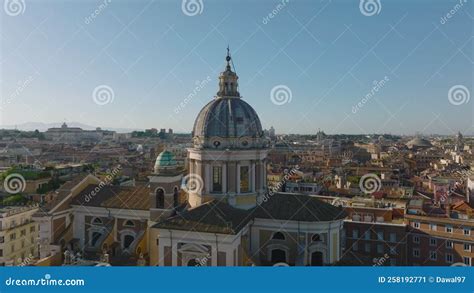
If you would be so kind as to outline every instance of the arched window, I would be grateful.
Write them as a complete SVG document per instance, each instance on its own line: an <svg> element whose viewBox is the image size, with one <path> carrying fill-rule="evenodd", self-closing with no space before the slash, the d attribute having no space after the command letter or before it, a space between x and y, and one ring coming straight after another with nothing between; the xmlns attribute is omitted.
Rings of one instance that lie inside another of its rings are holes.
<svg viewBox="0 0 474 293"><path fill-rule="evenodd" d="M179 192L177 187L174 187L173 194L173 206L176 207L179 205Z"/></svg>
<svg viewBox="0 0 474 293"><path fill-rule="evenodd" d="M92 235L91 242L91 246L95 247L98 243L98 241L102 235L102 233L98 232L93 232Z"/></svg>
<svg viewBox="0 0 474 293"><path fill-rule="evenodd" d="M312 242L316 242L321 241L321 238L319 234L313 234L311 238Z"/></svg>
<svg viewBox="0 0 474 293"><path fill-rule="evenodd" d="M124 249L128 249L135 239L132 235L125 235L123 239L123 247Z"/></svg>
<svg viewBox="0 0 474 293"><path fill-rule="evenodd" d="M285 240L285 237L283 233L279 232L275 232L272 237L272 239L277 240Z"/></svg>
<svg viewBox="0 0 474 293"><path fill-rule="evenodd" d="M187 264L187 266L199 266L199 263L195 260L197 259L192 258L194 259L190 259Z"/></svg>
<svg viewBox="0 0 474 293"><path fill-rule="evenodd" d="M102 225L103 223L101 219L96 217L94 219L93 217L92 224L98 225Z"/></svg>
<svg viewBox="0 0 474 293"><path fill-rule="evenodd" d="M127 220L124 224L124 226L133 227L135 226L133 221L129 220Z"/></svg>
<svg viewBox="0 0 474 293"><path fill-rule="evenodd" d="M286 253L284 250L280 249L273 249L271 253L271 262L273 263L286 262Z"/></svg>
<svg viewBox="0 0 474 293"><path fill-rule="evenodd" d="M316 251L311 254L311 266L322 266L323 264L323 256L322 252L320 252Z"/></svg>
<svg viewBox="0 0 474 293"><path fill-rule="evenodd" d="M164 190L162 188L158 188L156 192L156 208L164 208Z"/></svg>

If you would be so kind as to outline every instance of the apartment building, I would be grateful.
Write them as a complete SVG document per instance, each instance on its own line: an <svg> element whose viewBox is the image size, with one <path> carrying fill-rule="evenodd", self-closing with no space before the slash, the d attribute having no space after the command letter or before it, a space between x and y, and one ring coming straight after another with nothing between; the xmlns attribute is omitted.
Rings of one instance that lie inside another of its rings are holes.
<svg viewBox="0 0 474 293"><path fill-rule="evenodd" d="M38 209L38 205L33 205L29 206L8 206L0 207L0 266L10 266L27 265L37 256L39 247L38 240L38 224L32 220L32 216Z"/></svg>

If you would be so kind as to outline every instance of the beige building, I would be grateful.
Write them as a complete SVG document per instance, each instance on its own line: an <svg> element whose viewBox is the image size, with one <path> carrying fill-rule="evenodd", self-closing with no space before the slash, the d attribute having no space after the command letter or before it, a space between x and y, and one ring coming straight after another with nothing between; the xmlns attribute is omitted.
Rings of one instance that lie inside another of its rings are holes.
<svg viewBox="0 0 474 293"><path fill-rule="evenodd" d="M38 210L38 206L34 205L32 206L14 206L0 207L0 266L27 265L38 255L38 224L32 221L32 215Z"/></svg>

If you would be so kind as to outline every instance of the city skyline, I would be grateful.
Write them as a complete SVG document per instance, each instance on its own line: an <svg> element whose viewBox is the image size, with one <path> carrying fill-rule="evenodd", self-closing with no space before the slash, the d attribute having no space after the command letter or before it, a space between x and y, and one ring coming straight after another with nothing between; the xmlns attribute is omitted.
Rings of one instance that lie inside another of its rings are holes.
<svg viewBox="0 0 474 293"><path fill-rule="evenodd" d="M340 1L305 2L267 1L253 5L250 12L244 3L232 2L224 4L205 0L195 13L177 2L141 1L134 3L123 1L89 2L80 6L70 2L41 4L28 1L22 14L12 17L2 13L2 98L1 125L20 125L26 122L75 122L105 128L139 129L152 128L172 128L178 133L189 133L198 110L213 98L218 88L217 75L225 66L225 49L229 45L240 81L240 91L244 99L260 113L264 128L275 127L278 133L314 134L320 129L330 134L340 133L353 134L386 133L412 135L417 133L453 135L459 131L472 136L473 107L469 100L472 89L472 53L468 49L473 40L469 30L471 18L467 2L453 10L458 1L437 1L427 8L419 2L403 6L384 0L373 14L365 12L356 2L352 7ZM460 89L463 100L451 102L449 93ZM454 11L449 18L444 17Z"/></svg>

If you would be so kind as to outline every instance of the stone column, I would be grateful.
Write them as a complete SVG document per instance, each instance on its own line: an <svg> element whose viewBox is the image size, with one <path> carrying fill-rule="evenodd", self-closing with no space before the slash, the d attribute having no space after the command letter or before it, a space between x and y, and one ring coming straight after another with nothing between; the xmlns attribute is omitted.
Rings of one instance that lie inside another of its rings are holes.
<svg viewBox="0 0 474 293"><path fill-rule="evenodd" d="M236 193L239 194L240 194L240 163L237 163L236 176Z"/></svg>
<svg viewBox="0 0 474 293"><path fill-rule="evenodd" d="M205 185L205 189L206 193L210 193L211 189L211 168L210 164L206 162L205 167L205 179L204 177Z"/></svg>
<svg viewBox="0 0 474 293"><path fill-rule="evenodd" d="M221 163L222 173L222 191L224 194L227 193L227 164L226 162L222 164Z"/></svg>
<svg viewBox="0 0 474 293"><path fill-rule="evenodd" d="M255 162L253 161L251 161L250 168L250 173L249 171L251 178L250 177L251 181L250 179L251 188L251 192L255 192L255 178L256 174L255 169Z"/></svg>

